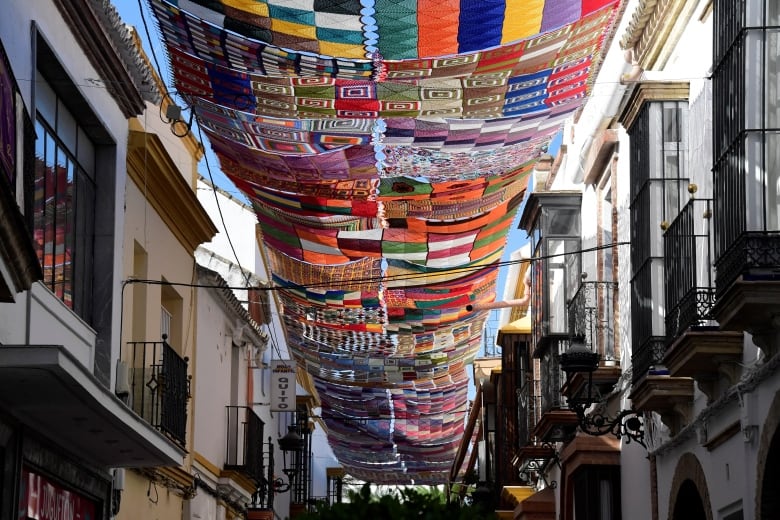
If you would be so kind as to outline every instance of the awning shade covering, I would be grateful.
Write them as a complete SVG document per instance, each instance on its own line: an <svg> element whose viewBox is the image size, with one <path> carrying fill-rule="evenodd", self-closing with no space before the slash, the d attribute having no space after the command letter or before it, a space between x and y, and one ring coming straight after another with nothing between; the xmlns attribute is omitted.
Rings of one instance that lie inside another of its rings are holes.
<svg viewBox="0 0 780 520"><path fill-rule="evenodd" d="M499 262L513 218L523 198L529 172L553 136L586 99L621 2L617 0L149 0L165 42L176 89L194 112L224 171L254 205L280 303L290 352L315 380L331 445L348 474L374 483L445 483L463 433L467 408L467 368L480 348L487 311L468 311L470 305L494 301Z"/></svg>

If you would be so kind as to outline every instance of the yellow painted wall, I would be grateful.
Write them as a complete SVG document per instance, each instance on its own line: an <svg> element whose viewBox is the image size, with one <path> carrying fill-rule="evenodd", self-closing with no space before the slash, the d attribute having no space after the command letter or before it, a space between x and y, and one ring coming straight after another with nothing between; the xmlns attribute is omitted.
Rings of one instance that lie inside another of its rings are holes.
<svg viewBox="0 0 780 520"><path fill-rule="evenodd" d="M159 484L152 484L142 475L132 470L127 470L125 478L125 488L122 493L120 510L116 520L182 520L182 514L183 502L181 496Z"/></svg>

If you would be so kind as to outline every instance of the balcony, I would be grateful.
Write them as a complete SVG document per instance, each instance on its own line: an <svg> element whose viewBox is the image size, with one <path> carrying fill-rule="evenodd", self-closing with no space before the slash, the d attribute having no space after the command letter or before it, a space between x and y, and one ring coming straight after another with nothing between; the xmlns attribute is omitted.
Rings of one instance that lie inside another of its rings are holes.
<svg viewBox="0 0 780 520"><path fill-rule="evenodd" d="M719 384L725 378L731 387L738 377L737 364L742 359L742 332L719 331L713 310L716 302L713 282L711 232L712 201L705 199L691 199L665 232L664 237L666 282L665 286L666 308L666 336L667 350L663 361L671 377L693 377L710 402L717 398Z"/></svg>
<svg viewBox="0 0 780 520"><path fill-rule="evenodd" d="M227 439L225 465L225 470L237 472L250 479L254 482L255 487L259 486L264 477L263 452L263 440L264 424L251 408L240 406L226 406Z"/></svg>
<svg viewBox="0 0 780 520"><path fill-rule="evenodd" d="M620 354L616 352L614 325L615 321L614 302L617 291L617 282L583 281L569 304L568 312L569 318L569 329L574 337L583 338L585 346L590 350L599 354L601 362L592 376L592 391L596 396L609 394L620 378L622 371L617 360ZM579 395L584 389L588 378L579 373L572 377L563 391L565 395Z"/></svg>
<svg viewBox="0 0 780 520"><path fill-rule="evenodd" d="M118 368L117 394L128 399L128 405L141 417L159 431L183 448L186 443L187 403L189 396L190 377L188 373L188 358L182 358L167 342L164 335L162 342L127 342L127 352L122 352Z"/></svg>
<svg viewBox="0 0 780 520"><path fill-rule="evenodd" d="M716 251L715 264L717 271L715 316L723 330L748 331L768 359L776 354L780 309L780 221L777 202L777 167L780 151L778 125L775 117L766 117L776 108L777 96L766 93L767 84L772 81L775 68L755 67L759 55L763 63L776 63L779 55L773 31L775 23L761 16L762 10L754 11L749 8L750 2L725 2L715 11L725 30L716 32L713 77L713 107L729 107L715 110L713 124L713 166L715 235Z"/></svg>
<svg viewBox="0 0 780 520"><path fill-rule="evenodd" d="M664 360L671 376L676 377L691 377L696 381L698 388L707 396L709 404L719 398L721 386L728 388L736 384L740 374L738 363L741 362L744 337L742 332L707 330L691 330L680 336L668 349Z"/></svg>
<svg viewBox="0 0 780 520"><path fill-rule="evenodd" d="M517 468L522 480L526 482L532 482L537 479L545 480L545 473L549 465L557 462L557 453L554 447L551 443L534 443L521 447L513 461Z"/></svg>
<svg viewBox="0 0 780 520"><path fill-rule="evenodd" d="M541 416L533 431L534 437L543 442L565 442L573 437L577 426L577 415L569 409L561 390L565 379L559 364L559 355L567 350L569 340L557 339L550 343L549 347L541 355L540 364L542 377L540 393L541 407Z"/></svg>
<svg viewBox="0 0 780 520"><path fill-rule="evenodd" d="M540 393L541 381L538 379L528 383L521 388L516 389L518 406L517 411L518 422L517 427L517 436L518 446L522 447L532 442L532 433L534 429L539 421L541 414L541 397Z"/></svg>
<svg viewBox="0 0 780 520"><path fill-rule="evenodd" d="M686 377L672 377L663 363L665 352L665 338L653 337L644 343L632 356L632 392L630 396L635 411L654 411L659 413L663 421L674 435L690 420L694 393L693 379Z"/></svg>
<svg viewBox="0 0 780 520"><path fill-rule="evenodd" d="M780 312L780 232L748 232L741 235L716 262L717 273L716 284L717 300L713 312L722 330L747 331L758 336L769 329L777 329Z"/></svg>
<svg viewBox="0 0 780 520"><path fill-rule="evenodd" d="M667 338L662 332L664 328L662 295L663 291L664 270L663 259L653 258L642 265L632 281L632 340L634 347L632 358L632 389L630 397L635 411L643 412L652 411L659 413L662 420L670 430L674 434L690 421L694 393L693 378L672 376L665 362Z"/></svg>
<svg viewBox="0 0 780 520"><path fill-rule="evenodd" d="M672 343L676 338L690 329L715 325L713 311L715 300L715 293L713 281L711 231L712 201L708 199L690 199L664 233L664 268L666 275L664 291L666 304L665 323L667 342ZM689 191L694 194L696 189L695 185L689 185Z"/></svg>
<svg viewBox="0 0 780 520"><path fill-rule="evenodd" d="M0 404L18 418L29 430L48 437L58 445L67 446L72 456L96 468L179 466L185 453L178 446L141 419L95 377L91 368L84 365L65 345L1 345L0 350Z"/></svg>
<svg viewBox="0 0 780 520"><path fill-rule="evenodd" d="M523 387L516 390L518 403L517 413L518 421L518 448L511 462L516 469L522 482L532 482L539 478L544 479L547 467L556 460L556 452L551 442L557 435L546 426L539 432L550 441L546 442L536 442L535 437L536 428L542 419L541 379L536 379L526 383ZM554 423L560 415L557 410L548 410L547 417L549 425L554 429ZM560 434L561 439L568 437L568 432Z"/></svg>
<svg viewBox="0 0 780 520"><path fill-rule="evenodd" d="M532 238L531 245L535 259L531 267L531 301L532 343L536 351L535 356L540 357L542 352L553 347L556 342L569 337L567 311L566 306L576 290L581 270L580 210L582 194L577 191L535 191L530 194L521 217L520 225Z"/></svg>

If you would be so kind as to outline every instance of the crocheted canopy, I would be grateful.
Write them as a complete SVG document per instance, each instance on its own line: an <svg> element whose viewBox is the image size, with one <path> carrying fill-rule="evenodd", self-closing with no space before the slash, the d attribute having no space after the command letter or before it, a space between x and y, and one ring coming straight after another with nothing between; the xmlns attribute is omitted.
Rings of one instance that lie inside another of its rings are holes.
<svg viewBox="0 0 780 520"><path fill-rule="evenodd" d="M511 223L524 195L528 174L562 124L586 100L606 41L611 37L619 0L149 0L165 42L177 92L188 102L226 173L254 204L282 313L290 353L314 379L333 452L350 475L370 482L396 484L439 484L446 481L463 433L468 404L466 371L480 347L488 311L470 310L495 299L498 265Z"/></svg>

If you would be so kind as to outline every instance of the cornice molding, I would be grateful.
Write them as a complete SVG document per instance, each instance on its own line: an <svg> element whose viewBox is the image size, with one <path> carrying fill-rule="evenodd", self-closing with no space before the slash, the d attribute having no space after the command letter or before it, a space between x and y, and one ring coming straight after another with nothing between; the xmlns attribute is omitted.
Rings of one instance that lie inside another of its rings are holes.
<svg viewBox="0 0 780 520"><path fill-rule="evenodd" d="M623 49L634 49L634 61L644 70L652 70L662 68L679 40L682 31L689 21L698 3L684 0L640 0L639 5L632 16L625 34L621 39L620 44Z"/></svg>
<svg viewBox="0 0 780 520"><path fill-rule="evenodd" d="M160 467L155 469L157 473L171 479L185 488L193 488L195 477L181 467Z"/></svg>
<svg viewBox="0 0 780 520"><path fill-rule="evenodd" d="M128 164L128 175L137 186L144 191L149 202L188 252L193 253L199 244L210 241L218 231L208 215L199 202L192 186L187 183L157 135L131 129L129 133L127 158Z"/></svg>
<svg viewBox="0 0 780 520"><path fill-rule="evenodd" d="M219 473L220 478L228 479L245 492L250 495L256 492L257 487L251 479L239 471L231 470L224 470Z"/></svg>
<svg viewBox="0 0 780 520"><path fill-rule="evenodd" d="M141 39L137 31L133 30L130 36L140 60L149 72L151 79L159 95L159 111L164 114L169 106L173 104L172 99L165 85L143 49ZM193 159L193 163L197 164L204 155L205 151L199 140L194 136L192 132L188 132L187 134L179 138ZM198 183L196 178L195 183Z"/></svg>
<svg viewBox="0 0 780 520"><path fill-rule="evenodd" d="M621 48L626 49L635 47L641 38L653 15L659 0L640 0L638 5L632 15L627 28L623 36L620 41Z"/></svg>
<svg viewBox="0 0 780 520"><path fill-rule="evenodd" d="M256 491L256 484L249 478L238 471L221 469L202 454L198 452L193 452L193 462L197 463L211 473L216 480L223 479L228 479L234 483L238 488L251 495Z"/></svg>
<svg viewBox="0 0 780 520"><path fill-rule="evenodd" d="M212 473L215 478L219 478L221 473L221 469L217 465L213 463L206 457L199 452L195 451L192 454L192 460L197 463L201 465L208 471Z"/></svg>
<svg viewBox="0 0 780 520"><path fill-rule="evenodd" d="M142 113L146 106L133 78L110 36L106 31L111 29L105 27L100 18L95 12L87 0L54 0L66 24L87 57L105 83L105 87L116 101L125 116L129 118Z"/></svg>
<svg viewBox="0 0 780 520"><path fill-rule="evenodd" d="M649 82L639 82L631 94L619 116L618 120L626 129L630 130L643 106L647 103L658 101L684 101L689 99L690 87L689 82L685 81L673 82L667 82L647 81Z"/></svg>

